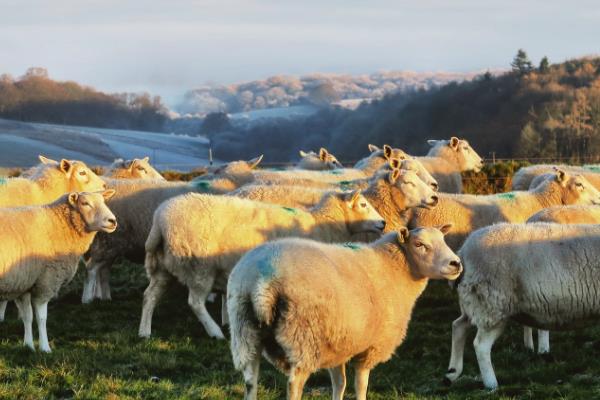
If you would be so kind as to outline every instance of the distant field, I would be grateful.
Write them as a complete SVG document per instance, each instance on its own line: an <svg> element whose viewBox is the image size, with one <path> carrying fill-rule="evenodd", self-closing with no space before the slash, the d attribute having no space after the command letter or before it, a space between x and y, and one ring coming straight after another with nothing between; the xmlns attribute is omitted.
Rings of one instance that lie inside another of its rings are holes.
<svg viewBox="0 0 600 400"><path fill-rule="evenodd" d="M172 169L187 170L207 164L208 152L208 140L202 137L191 137L136 131L114 130L98 128L66 126L46 124L28 123L0 119L0 167L28 167L37 163L37 154L43 154L51 158L63 158L80 159L91 165L105 165L117 158L128 158L150 156L152 164L161 169Z"/></svg>

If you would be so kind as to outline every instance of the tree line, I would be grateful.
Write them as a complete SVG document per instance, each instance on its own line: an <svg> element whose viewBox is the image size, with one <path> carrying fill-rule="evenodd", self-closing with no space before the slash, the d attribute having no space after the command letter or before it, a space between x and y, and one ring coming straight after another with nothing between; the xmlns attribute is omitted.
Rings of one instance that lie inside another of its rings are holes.
<svg viewBox="0 0 600 400"><path fill-rule="evenodd" d="M166 109L159 96L152 97L147 93L136 94L130 93L106 94L74 82L60 82L50 79L46 69L35 67L29 69L22 77L14 78L7 74L0 75L0 117L24 121L53 123L69 125L80 125L110 128L157 131L162 130L166 119Z"/></svg>

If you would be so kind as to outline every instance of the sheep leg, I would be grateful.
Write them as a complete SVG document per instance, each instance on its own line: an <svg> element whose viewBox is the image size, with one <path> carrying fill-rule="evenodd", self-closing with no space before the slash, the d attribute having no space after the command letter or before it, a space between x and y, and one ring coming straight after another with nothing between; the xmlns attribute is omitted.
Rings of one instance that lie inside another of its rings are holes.
<svg viewBox="0 0 600 400"><path fill-rule="evenodd" d="M151 327L153 312L158 302L164 293L169 282L173 277L166 272L159 270L153 271L150 277L150 282L144 293L142 313L138 336L148 338L151 334Z"/></svg>
<svg viewBox="0 0 600 400"><path fill-rule="evenodd" d="M39 347L42 352L50 353L51 351L48 339L46 326L47 316L47 309L48 301L39 301L34 299L33 303L35 311L36 316L36 320L38 328L39 338Z"/></svg>
<svg viewBox="0 0 600 400"><path fill-rule="evenodd" d="M309 373L300 370L293 367L288 378L287 393L287 400L301 400L304 386L309 376Z"/></svg>
<svg viewBox="0 0 600 400"><path fill-rule="evenodd" d="M332 368L328 369L330 376L332 384L332 400L343 400L343 398L346 386L346 379L345 364L340 364L342 365Z"/></svg>
<svg viewBox="0 0 600 400"><path fill-rule="evenodd" d="M474 342L474 346L484 386L488 389L493 390L497 389L498 383L493 368L491 357L491 350L494 343L504 329L504 324L502 323L492 328L487 328L479 327Z"/></svg>
<svg viewBox="0 0 600 400"><path fill-rule="evenodd" d="M210 288L212 287L212 282L204 282L208 285L201 287L189 288L188 303L194 313L204 327L210 337L213 337L219 339L225 339L225 337L217 323L213 319L208 312L205 305L206 298L210 292Z"/></svg>
<svg viewBox="0 0 600 400"><path fill-rule="evenodd" d="M456 380L461 375L463 368L464 351L468 329L470 326L470 322L468 318L465 314L463 314L452 323L452 345L450 361L447 373L445 377L445 382L448 384Z"/></svg>
<svg viewBox="0 0 600 400"><path fill-rule="evenodd" d="M31 302L31 297L29 293L25 293L20 297L14 300L19 312L19 315L24 325L24 345L35 351L33 340L32 323L33 325L33 314Z"/></svg>
<svg viewBox="0 0 600 400"><path fill-rule="evenodd" d="M549 331L545 330L538 330L538 354L546 354L550 352L549 333Z"/></svg>
<svg viewBox="0 0 600 400"><path fill-rule="evenodd" d="M529 350L534 351L533 333L533 329L530 327L524 326L524 343L525 347Z"/></svg>
<svg viewBox="0 0 600 400"><path fill-rule="evenodd" d="M1 301L0 302L0 322L3 322L5 317L6 308L9 301L3 300Z"/></svg>
<svg viewBox="0 0 600 400"><path fill-rule="evenodd" d="M82 297L82 303L87 304L93 301L96 296L96 292L100 290L98 272L104 264L104 262L98 262L97 260L91 259L86 265L86 276L84 280L84 285Z"/></svg>
<svg viewBox="0 0 600 400"><path fill-rule="evenodd" d="M110 278L111 268L111 264L105 263L99 270L99 276L98 274L100 284L99 286L100 290L99 293L96 293L96 298L100 298L102 300L111 300Z"/></svg>
<svg viewBox="0 0 600 400"><path fill-rule="evenodd" d="M256 354L256 358L251 360L243 369L243 373L245 384L245 393L244 400L257 400L258 382L260 363L260 355L261 351L259 350Z"/></svg>
<svg viewBox="0 0 600 400"><path fill-rule="evenodd" d="M366 368L357 366L355 368L355 384L356 400L367 400L367 392L370 370Z"/></svg>
<svg viewBox="0 0 600 400"><path fill-rule="evenodd" d="M221 297L221 312L222 324L223 326L228 325L229 325L229 317L227 309L226 294L222 294Z"/></svg>

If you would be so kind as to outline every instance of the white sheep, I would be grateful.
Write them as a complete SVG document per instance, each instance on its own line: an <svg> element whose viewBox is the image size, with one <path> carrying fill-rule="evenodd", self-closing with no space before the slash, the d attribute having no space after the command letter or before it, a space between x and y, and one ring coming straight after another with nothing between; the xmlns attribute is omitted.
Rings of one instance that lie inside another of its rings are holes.
<svg viewBox="0 0 600 400"><path fill-rule="evenodd" d="M537 188L528 191L512 192L493 195L462 195L439 193L439 201L438 206L430 210L414 209L404 215L408 227L427 226L437 226L441 222L447 221L453 224L453 231L447 236L447 241L450 247L455 250L459 248L470 233L477 229L495 223L504 222L523 223L532 215L544 208L564 204L600 204L600 193L581 176L571 176L560 169Z"/></svg>
<svg viewBox="0 0 600 400"><path fill-rule="evenodd" d="M450 381L456 380L462 372L464 347L468 329L472 324L478 328L474 346L484 386L489 389L497 389L498 383L491 363L491 348L504 329L508 321L512 320L541 329L574 329L600 315L600 258L598 252L600 248L600 225L564 225L549 223L530 223L526 224L498 224L478 230L469 237L459 252L464 266L464 274L457 286L461 315L452 325L452 352L446 378Z"/></svg>
<svg viewBox="0 0 600 400"><path fill-rule="evenodd" d="M342 400L346 384L345 364L352 360L356 371L355 380L356 399L366 400L369 373L375 366L390 359L396 349L404 340L415 302L424 290L429 279L455 279L461 272L460 259L445 244L443 235L450 226L446 225L439 230L434 228L420 228L409 232L406 228L389 233L371 244L348 243L341 245L326 244L304 239L292 238L267 243L247 253L233 269L227 287L227 307L231 322L231 350L235 368L243 373L246 386L245 400L256 399L257 395L260 358L262 353L276 368L288 375L287 399L301 399L304 384L309 376L318 369L327 368L330 374L334 399Z"/></svg>
<svg viewBox="0 0 600 400"><path fill-rule="evenodd" d="M97 231L112 232L116 229L117 223L114 216L104 203L114 195L113 189L102 192L92 193L71 193L61 197L49 205L0 209L0 218L2 225L0 232L0 299L5 301L14 300L18 307L20 316L24 324L24 342L27 347L34 348L32 331L32 303L35 310L38 325L40 351L50 352L46 328L48 301L56 296L61 286L69 282L75 275L80 257L88 249Z"/></svg>
<svg viewBox="0 0 600 400"><path fill-rule="evenodd" d="M102 175L107 178L130 179L164 179L164 177L155 169L149 164L149 157L145 157L141 159L136 158L128 160L117 159L109 166L107 171Z"/></svg>
<svg viewBox="0 0 600 400"><path fill-rule="evenodd" d="M150 337L152 314L169 281L174 277L189 288L188 303L210 336L223 339L223 333L208 313L205 306L205 300L212 290L224 291L229 272L244 253L262 243L280 237L309 237L328 242L341 242L350 240L352 234L362 232L382 232L385 222L361 194L357 191L349 193L331 193L325 196L318 205L308 211L231 197L191 194L176 197L165 202L156 210L151 230L145 245L146 253L145 266L150 282L145 292L139 333L140 337Z"/></svg>
<svg viewBox="0 0 600 400"><path fill-rule="evenodd" d="M571 174L579 174L585 177L595 187L600 190L600 170L599 166L589 165L581 167L577 166L539 164L521 168L516 172L512 179L512 190L525 190L536 186L543 179L542 175L553 173L557 168L565 171Z"/></svg>
<svg viewBox="0 0 600 400"><path fill-rule="evenodd" d="M433 176L438 182L440 192L453 193L462 193L462 181L461 172L472 171L479 172L483 165L483 161L479 155L475 152L467 141L453 137L449 140L427 140L432 147L426 157L416 157Z"/></svg>
<svg viewBox="0 0 600 400"><path fill-rule="evenodd" d="M299 169L312 170L331 170L339 168L343 168L343 166L337 159L334 155L328 152L325 148L321 148L318 154L312 151L307 153L301 150L300 151L301 160L296 164L295 168Z"/></svg>
<svg viewBox="0 0 600 400"><path fill-rule="evenodd" d="M117 194L111 202L111 208L120 222L120 227L113 235L98 234L86 256L86 276L82 298L83 303L90 303L95 296L106 301L111 298L109 281L111 268L115 260L122 256L134 262L144 263L144 245L152 224L152 218L155 210L162 202L172 197L190 192L211 193L225 193L253 180L252 170L261 162L262 156L248 161L235 161L219 167L213 172L209 178L197 179L190 182L166 182L162 180L108 180L109 186L117 190Z"/></svg>
<svg viewBox="0 0 600 400"><path fill-rule="evenodd" d="M59 163L39 155L41 164L32 170L32 175L27 178L10 178L3 180L4 184L0 185L0 207L15 207L29 205L40 205L50 203L66 193L86 191L92 192L105 189L106 185L104 181L88 168L86 164L80 161L62 159Z"/></svg>
<svg viewBox="0 0 600 400"><path fill-rule="evenodd" d="M410 157L402 150L397 148L393 148L385 143L381 149L380 147L370 144L368 146L371 155L358 161L354 166L354 168L362 170L366 175L371 175L376 172L379 168L393 159L403 160Z"/></svg>

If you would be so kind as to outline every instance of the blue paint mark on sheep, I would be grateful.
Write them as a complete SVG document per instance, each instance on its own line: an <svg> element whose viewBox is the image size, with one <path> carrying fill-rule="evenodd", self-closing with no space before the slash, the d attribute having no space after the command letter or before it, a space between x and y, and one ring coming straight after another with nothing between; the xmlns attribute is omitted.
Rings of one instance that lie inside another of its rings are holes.
<svg viewBox="0 0 600 400"><path fill-rule="evenodd" d="M335 170L329 170L328 173L335 175L341 175L343 172L337 169L333 169Z"/></svg>
<svg viewBox="0 0 600 400"><path fill-rule="evenodd" d="M5 185L6 185L8 181L7 178L3 177L0 177L0 186Z"/></svg>
<svg viewBox="0 0 600 400"><path fill-rule="evenodd" d="M192 185L197 189L201 191L207 191L211 188L211 184L209 181L205 180L194 180L196 181L192 181Z"/></svg>
<svg viewBox="0 0 600 400"><path fill-rule="evenodd" d="M342 246L348 248L352 250L357 251L361 249L361 247L359 244L351 242L345 242L347 243L343 243Z"/></svg>
<svg viewBox="0 0 600 400"><path fill-rule="evenodd" d="M283 206L285 207L282 207L285 211L290 212L292 214L296 214L297 212L298 211L294 208L288 207Z"/></svg>
<svg viewBox="0 0 600 400"><path fill-rule="evenodd" d="M257 264L257 268L259 272L262 277L269 278L273 276L275 272L273 265L268 261L262 259L260 260L259 260Z"/></svg>
<svg viewBox="0 0 600 400"><path fill-rule="evenodd" d="M592 172L595 172L600 173L600 165L584 165L583 168Z"/></svg>

